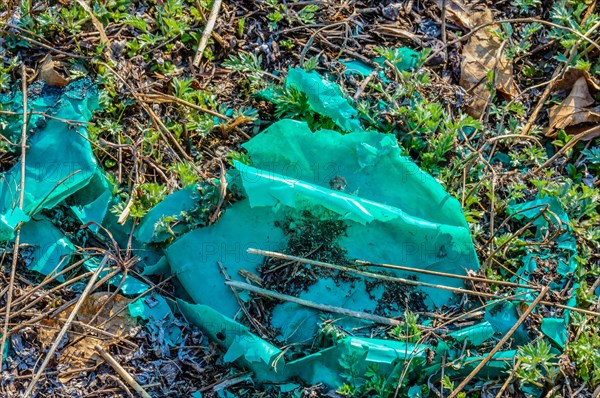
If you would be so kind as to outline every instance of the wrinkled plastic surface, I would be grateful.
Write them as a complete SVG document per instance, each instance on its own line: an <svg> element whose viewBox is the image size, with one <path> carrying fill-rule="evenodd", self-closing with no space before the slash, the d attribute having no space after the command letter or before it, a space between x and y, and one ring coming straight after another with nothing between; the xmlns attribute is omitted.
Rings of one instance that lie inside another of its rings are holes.
<svg viewBox="0 0 600 398"><path fill-rule="evenodd" d="M327 129L312 133L305 123L284 119L243 145L250 155L253 167L235 163L240 173L240 179L252 207L282 207L309 209L328 209L347 222L347 234L339 241L350 257L373 262L397 264L464 275L467 269L479 268L468 228L458 201L450 196L431 176L421 170L411 161L402 156L393 136L372 132L341 134ZM452 295L443 291L424 288L430 306L439 306L448 302ZM427 282L451 286L462 286L461 280L427 275ZM344 191L330 189L334 181L344 181ZM423 275L411 275L420 280Z"/></svg>
<svg viewBox="0 0 600 398"><path fill-rule="evenodd" d="M358 112L343 95L339 86L324 79L316 71L307 72L300 68L290 68L288 74L285 84L295 88L307 96L310 107L316 112L332 119L343 131L350 132L357 132L364 131L358 119Z"/></svg>
<svg viewBox="0 0 600 398"><path fill-rule="evenodd" d="M97 92L96 86L85 78L72 83L63 90L45 86L39 82L29 87L30 111L44 111L55 118L44 118L40 115L34 115L28 126L31 132L27 142L28 146L25 173L25 190L23 206L23 212L30 216L44 209L52 208L67 197L85 186L96 172L97 164L87 137L85 123L90 120L93 110L98 107ZM24 221L24 217L15 216L14 209L18 207L21 181L21 165L19 160L15 166L3 174L0 183L0 213L4 222L0 224L0 236L11 236L17 222ZM15 112L22 112L22 93L16 90L12 99L4 99L5 105L12 104ZM56 118L71 121L68 124ZM5 135L11 132L2 131Z"/></svg>
<svg viewBox="0 0 600 398"><path fill-rule="evenodd" d="M29 221L22 226L21 231L20 243L31 250L31 256L28 268L44 275L58 274L66 264L67 265L75 248L59 229L54 226L51 222L45 219L37 221ZM61 275L57 280L64 281Z"/></svg>

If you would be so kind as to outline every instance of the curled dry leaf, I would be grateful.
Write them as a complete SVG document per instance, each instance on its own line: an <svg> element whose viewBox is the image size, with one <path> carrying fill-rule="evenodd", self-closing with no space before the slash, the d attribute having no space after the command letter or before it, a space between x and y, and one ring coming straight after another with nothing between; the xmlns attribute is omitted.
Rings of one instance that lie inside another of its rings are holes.
<svg viewBox="0 0 600 398"><path fill-rule="evenodd" d="M65 87L69 82L69 80L60 75L56 70L58 64L52 57L49 53L42 62L40 66L39 75L40 79L44 81L48 85L54 87Z"/></svg>
<svg viewBox="0 0 600 398"><path fill-rule="evenodd" d="M551 108L549 112L549 123L547 128L544 132L546 136L554 137L558 129L563 129L569 134L577 134L589 128L589 123L596 123L600 122L600 106L591 107L595 102L589 90L600 91L600 86L591 77L588 72L575 69L569 69L562 78L555 83L554 90L566 89L570 88L570 92L563 102Z"/></svg>
<svg viewBox="0 0 600 398"><path fill-rule="evenodd" d="M512 99L518 92L513 76L513 68L512 61L504 54L502 42L492 31L499 28L497 24L477 30L470 38L463 48L462 56L460 85L472 96L472 102L465 108L472 117L480 117L485 109L491 94L487 86L489 72L494 71L494 85L497 92L507 99ZM478 9L472 8L461 1L453 0L446 0L446 15L452 22L469 29L495 21L489 8ZM442 0L437 0L438 7L442 7Z"/></svg>

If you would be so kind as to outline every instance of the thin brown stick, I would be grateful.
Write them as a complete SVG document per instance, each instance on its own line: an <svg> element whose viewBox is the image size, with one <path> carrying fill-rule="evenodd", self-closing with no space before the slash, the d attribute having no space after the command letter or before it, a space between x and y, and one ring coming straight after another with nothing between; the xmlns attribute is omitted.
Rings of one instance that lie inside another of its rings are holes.
<svg viewBox="0 0 600 398"><path fill-rule="evenodd" d="M220 168L220 178L219 189L220 193L218 201L215 209L213 213L210 218L210 223L212 224L216 222L221 212L221 208L224 202L227 192L228 183L227 182L226 173L224 165L220 158L218 161Z"/></svg>
<svg viewBox="0 0 600 398"><path fill-rule="evenodd" d="M150 94L138 93L139 96L145 98L146 101L151 102L159 103L166 102L173 102L192 108L201 112L206 113L219 118L228 122L231 118L218 112L203 107L171 95L161 93L155 90L154 91L155 94Z"/></svg>
<svg viewBox="0 0 600 398"><path fill-rule="evenodd" d="M404 322L394 319L371 314L363 312L350 310L345 308L322 304L298 298L273 291L257 287L243 282L235 281L227 281L226 285L234 288L247 290L263 296L274 298L278 300L292 302L307 307L317 309L324 312L335 313L356 318L370 321L381 324L392 326L402 326Z"/></svg>
<svg viewBox="0 0 600 398"><path fill-rule="evenodd" d="M16 228L16 234L13 249L13 254L11 266L4 319L4 323L0 339L0 372L2 369L3 360L11 309L16 271L18 260L18 256L20 241L20 230L22 223L21 221ZM27 109L28 105L27 86L27 72L24 62L21 66L21 74L22 82L21 87L22 91L23 111L21 137L21 173L19 199L18 205L20 210L23 209L25 185L26 167L27 129Z"/></svg>
<svg viewBox="0 0 600 398"><path fill-rule="evenodd" d="M104 46L103 51L106 55L108 61L112 57L112 53L111 44L109 39L105 32L104 27L95 15L90 7L85 0L75 0L84 10L89 16L94 26L98 32L100 36L100 43Z"/></svg>
<svg viewBox="0 0 600 398"><path fill-rule="evenodd" d="M383 264L359 260L354 261L358 264L366 266L379 267L393 269L404 271L424 274L445 277L483 283L526 289L539 290L539 288L534 286L507 281L490 279L482 277L467 275L460 275L442 272L416 268L382 263Z"/></svg>
<svg viewBox="0 0 600 398"><path fill-rule="evenodd" d="M518 320L487 355L451 393L448 398L455 398L464 388L483 368L503 346L519 327L527 318L532 311L541 301L550 288L546 286L542 289L540 293L524 312Z"/></svg>
<svg viewBox="0 0 600 398"><path fill-rule="evenodd" d="M509 386L514 377L516 370L520 365L521 361L517 360L511 372L505 381L496 395L495 398L502 398L504 393Z"/></svg>
<svg viewBox="0 0 600 398"><path fill-rule="evenodd" d="M203 56L203 53L207 45L209 37L210 37L215 25L219 12L221 6L222 0L214 0L211 12L208 19L200 41L197 50L196 54L193 61L193 66L197 68L199 66Z"/></svg>
<svg viewBox="0 0 600 398"><path fill-rule="evenodd" d="M120 364L106 351L98 345L94 345L96 350L104 359L130 386L144 398L152 398L152 397Z"/></svg>
<svg viewBox="0 0 600 398"><path fill-rule="evenodd" d="M29 384L24 394L24 398L27 398L31 396L36 385L50 361L53 359L54 354L67 331L70 327L86 298L91 291L100 273L103 269L108 260L108 256L105 256L88 282L86 287L82 293L62 328L56 337L52 345L46 355L45 359Z"/></svg>
<svg viewBox="0 0 600 398"><path fill-rule="evenodd" d="M513 297L502 297L492 294L451 287L404 279L404 278L391 277L374 273L364 272L350 268L328 263L287 255L281 253L265 251L249 248L248 252L254 254L267 255L270 257L300 262L301 263L335 269L345 272L353 273L371 278L385 280L392 282L396 282L408 284L414 286L418 286L434 288L451 291L455 293L467 294L469 295L490 298L496 300L503 300L529 303L531 300ZM593 311L552 302L545 301L541 301L540 304L552 306L560 309L572 311L600 318L600 312ZM525 285L519 285L519 287L527 287L534 290L536 288ZM497 281L489 280L491 282Z"/></svg>
<svg viewBox="0 0 600 398"><path fill-rule="evenodd" d="M445 272L441 272L424 269L409 267L398 265L373 263L366 261L356 260L356 264L365 265L371 267L379 267L424 274L429 275L441 276L449 278L461 279L476 282L495 284L526 289L537 289L536 287L507 281L500 281L474 276L452 274ZM276 258L280 260L284 260L319 266L328 267L335 264L326 263L321 261L310 260L306 258L288 255L283 253L254 249L250 248L247 253L268 257ZM344 271L351 272L358 271L351 268L343 267ZM342 266L336 265L337 268Z"/></svg>
<svg viewBox="0 0 600 398"><path fill-rule="evenodd" d="M563 155L566 151L572 148L576 144L583 139L595 136L600 135L600 126L595 126L581 133L576 135L568 142L556 152L557 153L541 165L531 172L535 174L551 164L558 158Z"/></svg>

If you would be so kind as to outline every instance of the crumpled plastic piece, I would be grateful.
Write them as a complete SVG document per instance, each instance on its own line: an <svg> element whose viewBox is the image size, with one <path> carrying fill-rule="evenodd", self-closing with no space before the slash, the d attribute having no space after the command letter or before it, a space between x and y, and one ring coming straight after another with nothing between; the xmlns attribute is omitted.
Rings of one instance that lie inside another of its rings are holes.
<svg viewBox="0 0 600 398"><path fill-rule="evenodd" d="M101 169L99 167L85 188L78 191L68 198L68 202L72 204L71 209L78 219L84 224L92 223L89 227L92 231L97 232L100 226L103 222L107 214L108 209L113 199L112 186Z"/></svg>
<svg viewBox="0 0 600 398"><path fill-rule="evenodd" d="M563 227L568 227L569 219L561 204L556 197L550 196L523 203L510 205L508 208L508 214L515 214L514 218L518 220L530 220L537 216L542 210L546 208L557 216L563 224ZM534 226L538 228L537 236L541 237L544 229L548 227L548 222L545 217L538 217L533 223ZM555 217L549 216L548 219L555 223L556 221Z"/></svg>
<svg viewBox="0 0 600 398"><path fill-rule="evenodd" d="M37 113L28 126L35 131L27 140L28 146L25 173L25 190L23 206L23 212L30 216L42 210L51 208L86 185L95 173L98 166L88 141L85 123L90 120L93 110L98 107L97 89L89 79L81 79L62 89L52 88L39 83L32 84L28 89L31 105L29 111L44 111L56 118L43 118ZM0 236L11 236L15 226L15 220L25 221L24 217L13 213L19 202L21 175L20 159L14 167L2 174L0 185L0 213L4 222L0 223ZM21 91L14 91L12 103L16 112L22 112ZM69 124L58 119L73 121ZM77 122L84 123L77 126Z"/></svg>
<svg viewBox="0 0 600 398"><path fill-rule="evenodd" d="M359 132L364 130L361 125L358 119L358 111L350 105L349 100L344 97L341 90L337 84L328 81L324 79L315 71L307 72L300 68L290 68L285 83L288 86L294 87L307 96L310 107L316 112L330 118L343 130L347 132Z"/></svg>
<svg viewBox="0 0 600 398"><path fill-rule="evenodd" d="M42 219L38 221L30 221L26 223L21 227L20 238L20 243L28 245L33 250L31 261L28 265L28 269L36 271L44 275L58 274L64 266L68 264L72 254L76 250L71 242L65 237L61 231L57 228L47 219ZM59 275L58 280L62 282L65 279Z"/></svg>
<svg viewBox="0 0 600 398"><path fill-rule="evenodd" d="M419 53L409 48L405 47L401 47L393 50L394 54L394 62L391 63L400 71L407 71L413 69L417 65L420 55ZM382 64L384 63L384 57L380 57L376 59L375 58L375 62Z"/></svg>
<svg viewBox="0 0 600 398"><path fill-rule="evenodd" d="M396 363L408 360L412 357L424 358L427 346L388 340L352 337L348 337L336 342L333 346L302 358L286 363L283 357L283 352L249 331L247 327L234 321L205 305L191 304L178 299L177 304L178 308L187 320L199 327L214 341L226 348L225 362L238 361L251 369L256 375L259 381L281 382L296 377L311 385L323 383L334 388L342 384L343 380L339 375L344 371L339 361L342 357L353 354L364 359L357 364L357 370L364 373L368 367L375 364L384 372L390 372Z"/></svg>
<svg viewBox="0 0 600 398"><path fill-rule="evenodd" d="M285 206L298 209L326 208L338 214L339 218L347 221L348 228L345 236L339 242L348 252L348 257L379 263L401 264L413 267L462 274L468 269L477 269L479 265L474 250L469 230L458 201L450 196L431 176L420 170L411 160L403 158L393 136L372 132L341 134L327 129L312 133L306 123L282 119L244 145L250 155L253 167L236 162L240 176L239 180L254 210L262 207ZM429 306L439 306L448 302L453 294L443 291L424 288ZM456 279L427 275L427 282L458 287L463 283ZM344 191L330 189L339 181L343 181ZM423 280L423 275L414 275L419 280Z"/></svg>
<svg viewBox="0 0 600 398"><path fill-rule="evenodd" d="M551 214L546 217L538 217L532 224L537 228L536 239L541 240L549 227L549 222L560 227L563 232L555 240L558 249L546 249L536 252L529 252L523 259L523 266L517 271L517 275L525 281L529 281L529 275L537 270L536 258L543 260L554 259L557 263L557 273L565 277L574 273L577 268L576 257L578 253L576 242L571 230L569 217L557 197L549 196L527 202L508 206L508 214L514 214L514 218L528 221L534 219L546 207ZM570 310L563 310L563 318L543 318L541 331L553 342L563 349L568 339L568 323L570 314ZM578 284L573 284L571 297L567 305L574 306L576 303L575 294ZM566 283L566 279L556 284L556 289L562 289ZM517 289L517 293L522 292L524 289ZM532 299L530 291L527 298Z"/></svg>
<svg viewBox="0 0 600 398"><path fill-rule="evenodd" d="M374 67L360 60L353 60L351 61L341 62L346 68L343 74L357 74L366 77L370 75L375 69Z"/></svg>
<svg viewBox="0 0 600 398"><path fill-rule="evenodd" d="M14 236L14 231L19 223L30 221L30 217L17 207L4 213L5 214L0 214L0 240L4 241L12 239Z"/></svg>

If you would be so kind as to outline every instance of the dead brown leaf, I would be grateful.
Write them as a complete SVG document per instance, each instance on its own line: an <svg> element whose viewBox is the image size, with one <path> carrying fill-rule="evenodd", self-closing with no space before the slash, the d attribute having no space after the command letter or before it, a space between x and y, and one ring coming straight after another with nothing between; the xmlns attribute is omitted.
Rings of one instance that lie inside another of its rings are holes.
<svg viewBox="0 0 600 398"><path fill-rule="evenodd" d="M494 71L494 81L497 92L507 99L512 99L518 92L513 76L513 68L512 61L505 56L500 39L491 32L499 27L496 24L489 27L477 30L470 38L463 48L462 56L460 85L472 96L472 101L466 108L467 112L472 116L477 118L481 116L491 95L487 87L489 71ZM474 9L458 0L448 0L445 5L448 18L461 26L471 29L484 24L494 22L490 8L479 9ZM438 8L443 4L438 0Z"/></svg>
<svg viewBox="0 0 600 398"><path fill-rule="evenodd" d="M44 81L47 85L55 87L65 87L69 82L69 80L60 75L56 70L58 63L54 61L51 55L47 55L40 66L39 75L40 79Z"/></svg>
<svg viewBox="0 0 600 398"><path fill-rule="evenodd" d="M588 87L591 91L596 92L600 91L600 84L590 75L588 71L583 70L575 68L570 68L566 70L562 77L555 82L552 88L553 91L568 89L572 89L575 83L580 77L584 77L588 83Z"/></svg>
<svg viewBox="0 0 600 398"><path fill-rule="evenodd" d="M60 353L59 363L65 365L65 371L92 366L101 360L94 347L98 344L105 347L127 336L136 323L129 315L129 313L125 307L129 304L130 300L120 295L112 295L112 293L100 292L87 297L80 309L73 327L73 332L67 334L69 341ZM57 333L63 327L67 314L69 314L73 306L61 314L66 314L58 319L52 319L41 321L43 327L39 328L37 338L44 347L51 345ZM63 382L67 382L77 376L76 372L59 374L59 379ZM96 332L87 327L81 326L83 324L92 326L104 332Z"/></svg>
<svg viewBox="0 0 600 398"><path fill-rule="evenodd" d="M549 114L549 124L544 135L552 137L556 135L556 130L563 129L570 134L575 134L581 131L583 124L600 122L600 106L590 107L595 102L590 93L590 77L581 74L573 84L569 94L562 103L551 108ZM562 87L570 81L564 78L557 82L557 88ZM571 79L577 74L571 73L567 78Z"/></svg>

